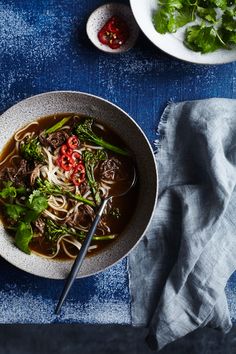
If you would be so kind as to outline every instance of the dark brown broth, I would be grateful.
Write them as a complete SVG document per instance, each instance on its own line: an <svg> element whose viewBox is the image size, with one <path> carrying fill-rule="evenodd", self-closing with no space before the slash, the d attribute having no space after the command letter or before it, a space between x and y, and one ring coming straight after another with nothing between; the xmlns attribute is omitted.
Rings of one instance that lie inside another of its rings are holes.
<svg viewBox="0 0 236 354"><path fill-rule="evenodd" d="M111 205L115 208L119 208L121 216L118 220L110 215L106 215L106 221L111 230L110 234L120 234L125 228L132 216L136 205L138 193L138 186L137 185L129 191L126 195L118 198L114 198ZM67 116L76 115L73 113L61 113L37 119L39 125L30 126L27 131L34 131L36 134L49 127L50 127L58 121ZM125 148L125 145L120 137L117 136L112 130L107 128L104 124L101 125L106 129L103 131L97 127L93 127L94 131L105 140L120 147ZM30 244L31 250L41 254L50 255L51 253L51 244L46 239L41 237L42 238L33 238ZM2 161L12 152L15 147L14 136L13 136L2 150L0 157L0 161ZM91 244L98 244L98 248L92 251L89 255L96 253L116 240L100 241L95 241ZM6 228L8 225L1 205L0 207L0 217ZM125 163L133 164L133 160L131 158L127 158L119 155L119 159ZM56 258L59 259L68 259L68 256L61 250L59 254ZM4 168L10 165L8 161L1 167L0 171ZM117 155L112 152L108 152L109 157ZM111 194L117 192L114 186L111 190ZM71 245L71 254L76 249ZM84 116L79 114L78 116L83 120ZM73 117L69 124L73 124Z"/></svg>

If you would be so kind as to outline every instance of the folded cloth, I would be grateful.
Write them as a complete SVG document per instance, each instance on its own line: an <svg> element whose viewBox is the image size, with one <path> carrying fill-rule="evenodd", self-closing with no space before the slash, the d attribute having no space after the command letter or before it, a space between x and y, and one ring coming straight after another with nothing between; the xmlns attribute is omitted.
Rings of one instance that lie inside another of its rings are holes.
<svg viewBox="0 0 236 354"><path fill-rule="evenodd" d="M232 327L224 290L227 280L236 268L236 141L236 100L224 99L209 99L205 100L169 104L164 112L159 125L160 140L156 156L159 175L159 198L151 225L146 234L135 249L131 252L128 262L132 300L131 304L132 322L134 326L149 326L148 342L152 348L159 349L199 327L207 325L227 332Z"/></svg>

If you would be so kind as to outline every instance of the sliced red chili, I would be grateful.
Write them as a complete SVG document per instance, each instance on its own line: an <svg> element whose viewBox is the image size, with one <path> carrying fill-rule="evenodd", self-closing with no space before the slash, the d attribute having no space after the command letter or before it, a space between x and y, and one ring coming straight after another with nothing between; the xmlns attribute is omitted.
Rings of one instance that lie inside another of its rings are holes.
<svg viewBox="0 0 236 354"><path fill-rule="evenodd" d="M60 149L60 152L63 156L64 154L71 155L72 153L74 151L65 144L63 144Z"/></svg>
<svg viewBox="0 0 236 354"><path fill-rule="evenodd" d="M69 137L67 141L67 145L69 148L73 150L77 148L79 144L79 142L78 138L74 135L73 135Z"/></svg>
<svg viewBox="0 0 236 354"><path fill-rule="evenodd" d="M81 154L80 154L77 152L73 152L71 156L73 161L73 166L76 167L80 162L81 164Z"/></svg>
<svg viewBox="0 0 236 354"><path fill-rule="evenodd" d="M107 30L113 32L117 34L121 33L125 33L123 34L128 35L129 29L125 21L121 19L121 18L117 16L114 16L110 18L110 19L107 23Z"/></svg>
<svg viewBox="0 0 236 354"><path fill-rule="evenodd" d="M114 16L112 16L106 24L107 30L115 33L120 30L119 29L118 27L117 29L116 22L117 24L116 17Z"/></svg>
<svg viewBox="0 0 236 354"><path fill-rule="evenodd" d="M79 186L81 184L85 181L85 168L83 164L81 163L75 167L74 171L71 176L71 180L75 186Z"/></svg>
<svg viewBox="0 0 236 354"><path fill-rule="evenodd" d="M65 154L61 155L58 159L58 164L63 170L68 171L72 169L73 167L73 161L71 156L67 154Z"/></svg>
<svg viewBox="0 0 236 354"><path fill-rule="evenodd" d="M98 38L101 43L103 44L108 45L110 38L109 34L105 28L103 28L99 31L98 36Z"/></svg>
<svg viewBox="0 0 236 354"><path fill-rule="evenodd" d="M129 36L129 29L125 21L120 18L120 17L116 16L112 16L100 30L98 33L98 38L101 43L109 46L110 48L115 49L119 48L121 45L125 43Z"/></svg>

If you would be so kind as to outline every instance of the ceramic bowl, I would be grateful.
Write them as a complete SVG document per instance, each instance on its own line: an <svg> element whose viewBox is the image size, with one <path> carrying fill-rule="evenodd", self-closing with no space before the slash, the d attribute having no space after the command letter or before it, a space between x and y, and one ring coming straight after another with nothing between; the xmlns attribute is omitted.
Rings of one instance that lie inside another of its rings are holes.
<svg viewBox="0 0 236 354"><path fill-rule="evenodd" d="M137 0L130 0L130 4L135 18L139 26L143 32L149 39L153 44L163 51L172 56L182 60L194 63L201 64L220 64L232 62L236 60L236 48L231 50L223 49L218 50L212 53L204 54L190 50L183 43L185 32L185 26L181 28L175 33L159 34L155 29L152 20L153 13L156 9L158 5L157 0L147 0L143 1Z"/></svg>
<svg viewBox="0 0 236 354"><path fill-rule="evenodd" d="M87 22L86 30L89 38L94 45L99 49L106 52L114 54L125 52L132 48L136 41L139 34L139 28L135 20L131 10L129 6L118 3L110 3L101 6L94 11L90 16ZM98 32L113 15L121 17L127 24L130 32L129 37L125 43L121 47L117 49L112 49L108 46L101 43L98 39Z"/></svg>
<svg viewBox="0 0 236 354"><path fill-rule="evenodd" d="M17 130L24 126L28 123L40 117L51 115L55 113L78 113L90 116L105 124L121 137L126 145L135 155L137 162L137 171L139 187L137 205L134 205L134 213L128 225L115 241L105 248L93 256L87 257L84 261L78 277L88 276L103 270L112 265L128 254L141 238L150 222L155 206L157 195L157 174L154 156L150 144L142 131L132 118L117 106L101 98L88 94L77 92L65 92L60 91L41 94L24 100L18 103L6 111L0 117L1 130L0 151ZM61 279L66 277L71 269L72 261L49 260L34 254L29 255L25 254L15 247L13 240L6 232L2 224L0 224L0 255L12 264L25 271L43 277L55 279Z"/></svg>

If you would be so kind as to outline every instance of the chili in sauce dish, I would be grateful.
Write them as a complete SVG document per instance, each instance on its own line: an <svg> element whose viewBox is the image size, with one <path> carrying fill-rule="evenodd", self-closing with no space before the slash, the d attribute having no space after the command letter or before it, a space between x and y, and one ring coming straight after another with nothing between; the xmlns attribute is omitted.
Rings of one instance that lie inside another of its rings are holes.
<svg viewBox="0 0 236 354"><path fill-rule="evenodd" d="M126 5L115 3L111 3L102 6L96 9L90 16L87 22L87 26L86 28L88 36L92 43L99 49L106 52L113 53L119 53L127 51L133 47L137 39L139 33L139 29L136 23L132 13L130 7Z"/></svg>

